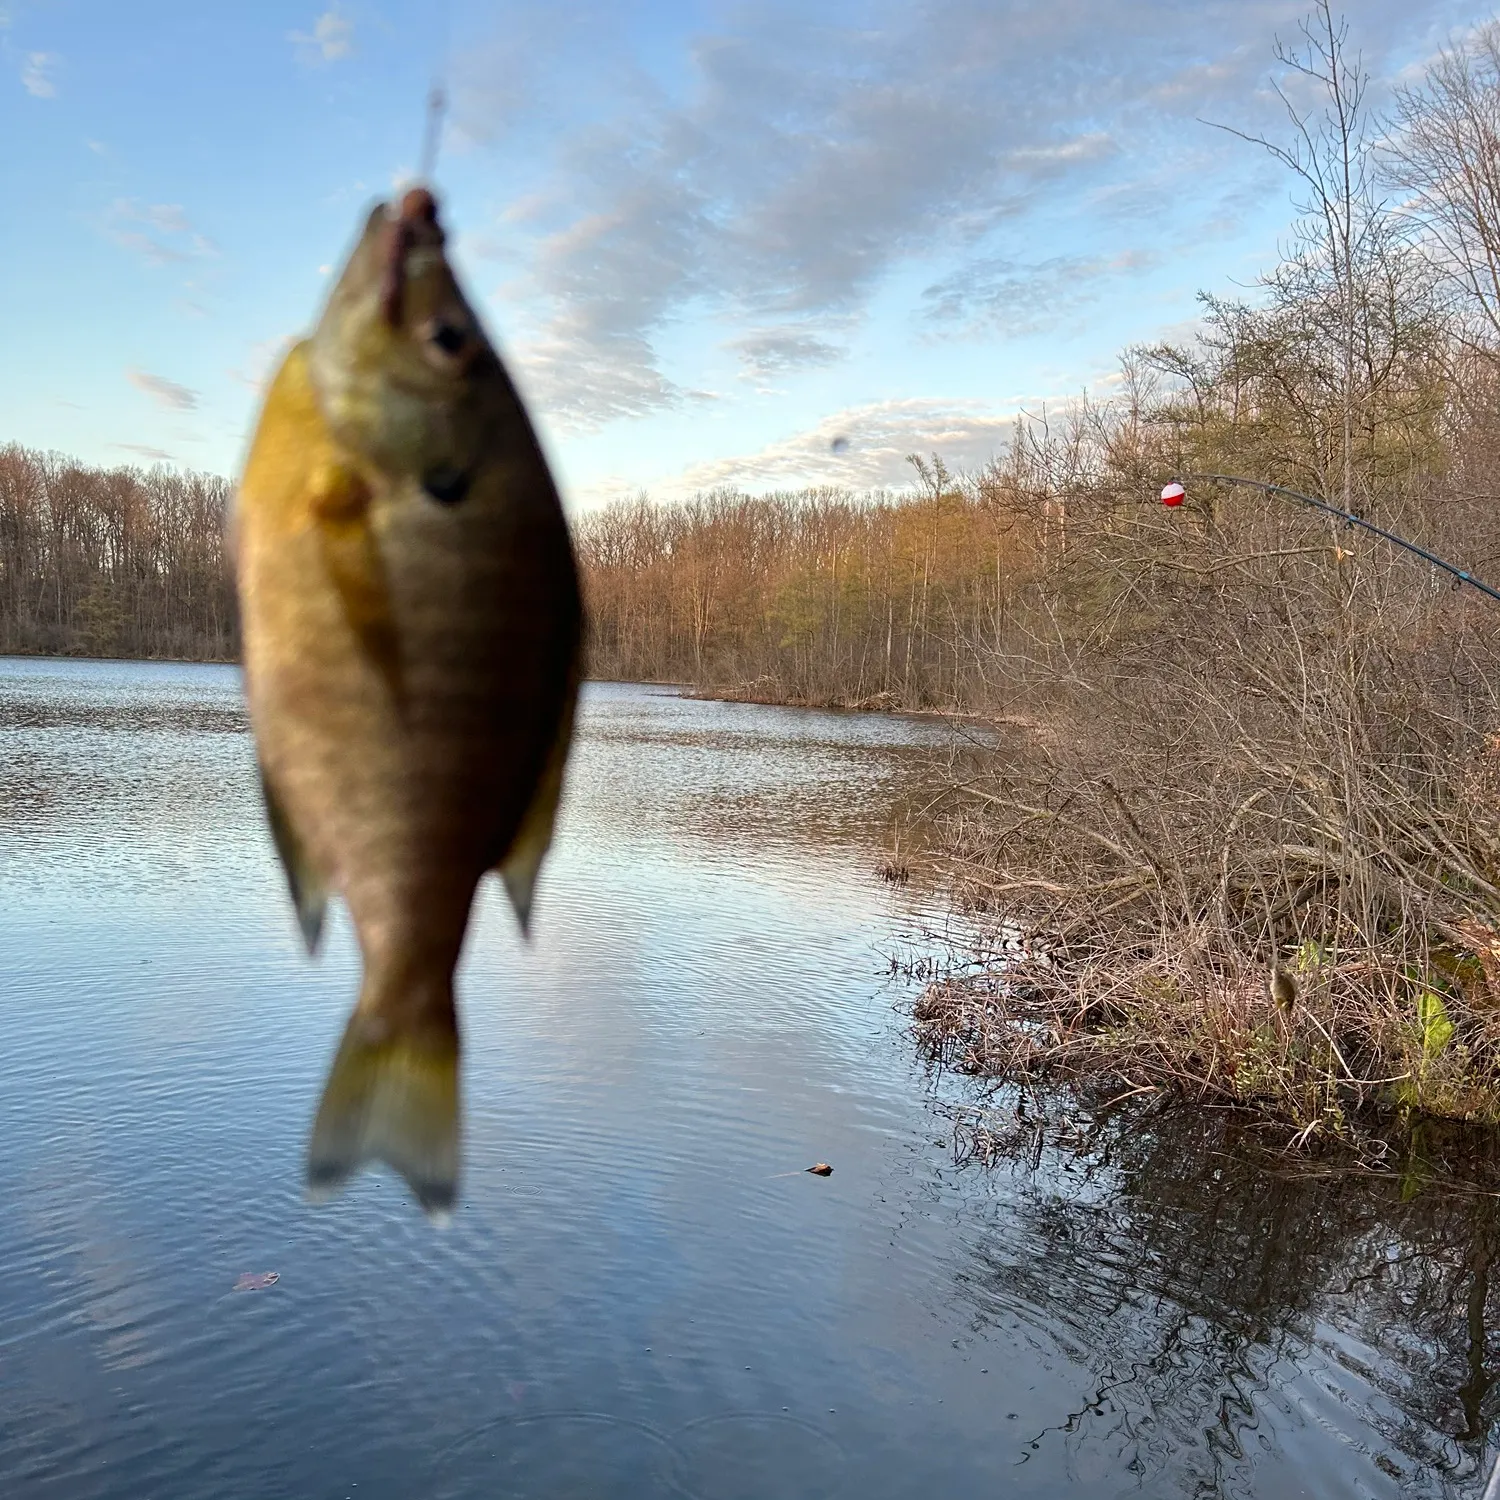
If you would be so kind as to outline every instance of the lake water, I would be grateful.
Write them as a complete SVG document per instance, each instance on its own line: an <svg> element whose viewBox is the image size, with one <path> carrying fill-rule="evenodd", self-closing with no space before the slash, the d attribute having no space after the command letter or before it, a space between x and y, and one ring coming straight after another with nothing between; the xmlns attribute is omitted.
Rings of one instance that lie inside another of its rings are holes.
<svg viewBox="0 0 1500 1500"><path fill-rule="evenodd" d="M906 950L917 898L874 879L893 807L914 795L939 724L688 701L656 688L590 686L563 820L528 949L494 890L482 897L460 975L467 1109L464 1190L452 1228L434 1231L390 1175L368 1172L330 1205L306 1206L299 1188L305 1133L358 977L349 930L338 918L319 962L304 958L263 822L236 671L208 666L0 660L0 1496L196 1500L212 1497L689 1497L694 1500L1006 1496L1477 1496L1483 1485L1497 1352L1489 1272L1500 1253L1496 1199L1418 1192L1382 1178L1276 1178L1242 1162L1208 1120L1119 1114L1080 1152L1057 1120L987 1168L964 1162L963 1094L929 1080L915 1060L888 956ZM272 1271L275 1286L235 1292L239 1275Z"/></svg>

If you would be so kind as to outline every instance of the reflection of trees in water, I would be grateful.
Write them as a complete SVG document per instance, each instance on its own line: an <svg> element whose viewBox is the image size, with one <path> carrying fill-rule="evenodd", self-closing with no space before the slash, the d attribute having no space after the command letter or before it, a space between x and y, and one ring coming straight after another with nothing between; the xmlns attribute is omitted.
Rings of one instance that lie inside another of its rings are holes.
<svg viewBox="0 0 1500 1500"><path fill-rule="evenodd" d="M248 732L248 714L239 703L163 699L157 702L91 703L78 697L46 699L34 694L23 697L6 695L0 688L0 731L35 730L65 730L176 733L186 734L207 733L238 734Z"/></svg>
<svg viewBox="0 0 1500 1500"><path fill-rule="evenodd" d="M984 1323L1030 1316L1098 1374L1096 1390L1036 1443L1062 1437L1080 1464L1101 1464L1100 1474L1171 1475L1174 1493L1221 1494L1254 1442L1276 1446L1272 1405L1296 1404L1295 1382L1314 1408L1346 1412L1335 1451L1401 1479L1402 1493L1452 1495L1471 1492L1497 1408L1497 1357L1490 1334L1500 1290L1492 1271L1500 1250L1500 1202L1472 1178L1464 1188L1421 1188L1418 1173L1276 1172L1236 1138L1243 1127L1202 1111L1180 1110L1158 1118L1120 1112L1081 1149L1067 1147L1040 1172L1029 1171L1038 1132L1027 1121L997 1145L1018 1174L995 1235L978 1244L961 1278ZM1328 1370L1339 1392L1331 1403L1315 1399L1308 1364Z"/></svg>
<svg viewBox="0 0 1500 1500"><path fill-rule="evenodd" d="M654 825L695 837L754 840L757 849L868 848L898 826L909 844L918 844L922 830L914 826L913 811L932 803L938 747L946 744L942 727L923 725L916 732L905 721L871 717L861 722L859 738L818 737L818 724L838 720L818 712L735 704L726 717L721 704L699 700L675 701L659 716L634 712L616 714L610 701L589 706L587 699L569 775L571 797L586 799L591 823L639 830L648 803ZM783 725L794 714L800 734L790 738Z"/></svg>

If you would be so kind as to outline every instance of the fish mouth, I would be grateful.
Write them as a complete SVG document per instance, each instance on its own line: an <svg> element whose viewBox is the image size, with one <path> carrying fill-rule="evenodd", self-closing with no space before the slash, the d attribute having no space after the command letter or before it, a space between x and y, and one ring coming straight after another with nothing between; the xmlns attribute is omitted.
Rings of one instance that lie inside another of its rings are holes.
<svg viewBox="0 0 1500 1500"><path fill-rule="evenodd" d="M438 217L437 202L430 190L420 185L407 191L400 201L386 230L380 303L382 317L393 330L401 325L406 279L408 253L418 245L429 245L440 249L445 239Z"/></svg>

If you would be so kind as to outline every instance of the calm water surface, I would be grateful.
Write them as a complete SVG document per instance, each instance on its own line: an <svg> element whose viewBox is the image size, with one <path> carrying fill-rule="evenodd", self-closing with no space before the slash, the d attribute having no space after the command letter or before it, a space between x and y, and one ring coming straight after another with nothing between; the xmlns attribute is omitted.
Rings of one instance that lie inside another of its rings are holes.
<svg viewBox="0 0 1500 1500"><path fill-rule="evenodd" d="M459 980L466 1035L466 1180L455 1225L435 1233L388 1175L369 1173L330 1206L304 1206L298 1180L307 1125L357 982L352 938L337 919L320 962L304 959L262 819L236 671L220 667L0 661L0 1495L200 1500L204 1497L605 1497L1318 1496L1477 1495L1492 1408L1490 1264L1500 1253L1494 1200L1406 1195L1382 1181L1281 1181L1236 1162L1198 1125L1122 1118L1078 1155L1044 1134L987 1171L955 1165L953 1107L916 1066L887 969L915 914L871 876L894 805L915 788L939 725L682 700L660 689L591 686L561 834L539 896L536 942L525 949L494 890L482 897ZM269 1290L233 1292L239 1274L275 1270ZM837 1169L824 1181L796 1170L819 1158Z"/></svg>

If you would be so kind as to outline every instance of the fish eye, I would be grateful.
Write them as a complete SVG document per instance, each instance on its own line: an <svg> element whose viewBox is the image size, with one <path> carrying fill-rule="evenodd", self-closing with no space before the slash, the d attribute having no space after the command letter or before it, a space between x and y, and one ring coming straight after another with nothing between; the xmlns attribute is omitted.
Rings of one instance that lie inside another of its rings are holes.
<svg viewBox="0 0 1500 1500"><path fill-rule="evenodd" d="M423 346L432 363L443 369L448 369L461 360L471 344L470 332L461 325L441 317L435 317L428 320L420 331L424 341Z"/></svg>
<svg viewBox="0 0 1500 1500"><path fill-rule="evenodd" d="M462 501L470 487L473 476L450 466L440 465L426 471L422 477L422 485L427 494L444 505L455 505Z"/></svg>

